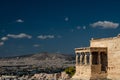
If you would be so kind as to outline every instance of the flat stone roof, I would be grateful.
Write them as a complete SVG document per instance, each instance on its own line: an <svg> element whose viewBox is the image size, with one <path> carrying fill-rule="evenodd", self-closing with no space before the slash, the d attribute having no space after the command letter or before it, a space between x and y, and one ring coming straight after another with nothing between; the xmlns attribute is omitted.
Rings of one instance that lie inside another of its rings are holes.
<svg viewBox="0 0 120 80"><path fill-rule="evenodd" d="M103 40L110 40L118 38L120 38L120 34L119 33L116 37L112 37L104 38L91 38L91 41L95 41L98 40L96 41Z"/></svg>

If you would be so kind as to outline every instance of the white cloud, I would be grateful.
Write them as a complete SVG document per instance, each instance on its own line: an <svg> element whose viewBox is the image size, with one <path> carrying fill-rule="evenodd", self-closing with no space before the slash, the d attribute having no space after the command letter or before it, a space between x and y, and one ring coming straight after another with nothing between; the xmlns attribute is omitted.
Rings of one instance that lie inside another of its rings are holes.
<svg viewBox="0 0 120 80"><path fill-rule="evenodd" d="M29 35L24 33L21 33L17 35L13 34L8 34L7 37L14 38L26 38L31 39L33 37Z"/></svg>
<svg viewBox="0 0 120 80"><path fill-rule="evenodd" d="M81 27L79 26L77 26L77 30L81 29Z"/></svg>
<svg viewBox="0 0 120 80"><path fill-rule="evenodd" d="M86 26L83 26L83 29L86 29Z"/></svg>
<svg viewBox="0 0 120 80"><path fill-rule="evenodd" d="M8 40L8 37L2 37L1 40L4 41Z"/></svg>
<svg viewBox="0 0 120 80"><path fill-rule="evenodd" d="M4 42L0 42L0 46L3 46L4 44Z"/></svg>
<svg viewBox="0 0 120 80"><path fill-rule="evenodd" d="M65 21L68 21L70 19L67 17L65 17Z"/></svg>
<svg viewBox="0 0 120 80"><path fill-rule="evenodd" d="M23 21L25 20L19 19L17 20L16 21L16 22L21 23L25 22Z"/></svg>
<svg viewBox="0 0 120 80"><path fill-rule="evenodd" d="M52 39L56 37L53 35L41 35L36 38L43 39Z"/></svg>
<svg viewBox="0 0 120 80"><path fill-rule="evenodd" d="M40 45L39 44L35 44L32 46L36 47L40 47Z"/></svg>
<svg viewBox="0 0 120 80"><path fill-rule="evenodd" d="M99 21L97 22L96 22L92 24L89 24L93 27L100 27L105 29L106 28L113 28L114 29L118 27L119 25L119 23L116 23L108 21Z"/></svg>

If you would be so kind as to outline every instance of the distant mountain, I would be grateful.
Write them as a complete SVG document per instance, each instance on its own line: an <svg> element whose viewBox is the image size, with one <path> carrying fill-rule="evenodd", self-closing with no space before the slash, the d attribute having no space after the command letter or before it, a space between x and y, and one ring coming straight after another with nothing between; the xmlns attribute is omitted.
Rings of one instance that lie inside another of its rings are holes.
<svg viewBox="0 0 120 80"><path fill-rule="evenodd" d="M35 54L30 57L34 57L32 58L39 60L44 60L48 59L52 60L59 59L72 60L74 60L75 59L73 55L64 54L52 53L43 53L39 54Z"/></svg>
<svg viewBox="0 0 120 80"><path fill-rule="evenodd" d="M75 56L70 54L64 54L52 53L48 53L44 52L46 53L32 54L19 56L11 57L1 58L0 61L0 66L10 66L25 65L34 65L44 67L52 66L51 67L53 66L56 67L63 67L64 66L65 67L71 65L73 65L75 61Z"/></svg>
<svg viewBox="0 0 120 80"><path fill-rule="evenodd" d="M75 55L70 54L66 54L54 53L47 53L45 52L43 53L31 54L18 56L6 57L0 58L1 59L9 59L22 58L33 58L37 60L41 60L50 59L61 59L70 60L74 60L75 58L74 59Z"/></svg>

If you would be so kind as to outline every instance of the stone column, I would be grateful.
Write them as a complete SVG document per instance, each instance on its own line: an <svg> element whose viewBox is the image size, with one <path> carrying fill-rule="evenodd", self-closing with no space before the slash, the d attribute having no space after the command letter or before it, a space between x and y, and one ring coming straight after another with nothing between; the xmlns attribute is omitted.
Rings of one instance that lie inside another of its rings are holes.
<svg viewBox="0 0 120 80"><path fill-rule="evenodd" d="M80 64L82 64L82 57L83 57L82 53L80 53Z"/></svg>
<svg viewBox="0 0 120 80"><path fill-rule="evenodd" d="M85 64L85 53L83 53L83 64Z"/></svg>
<svg viewBox="0 0 120 80"><path fill-rule="evenodd" d="M92 65L92 53L90 53L89 58L89 64Z"/></svg>
<svg viewBox="0 0 120 80"><path fill-rule="evenodd" d="M76 53L76 65L78 65L78 53Z"/></svg>
<svg viewBox="0 0 120 80"><path fill-rule="evenodd" d="M87 64L87 55L88 54L84 53L84 62L86 66Z"/></svg>
<svg viewBox="0 0 120 80"><path fill-rule="evenodd" d="M100 52L98 52L98 64L101 64Z"/></svg>

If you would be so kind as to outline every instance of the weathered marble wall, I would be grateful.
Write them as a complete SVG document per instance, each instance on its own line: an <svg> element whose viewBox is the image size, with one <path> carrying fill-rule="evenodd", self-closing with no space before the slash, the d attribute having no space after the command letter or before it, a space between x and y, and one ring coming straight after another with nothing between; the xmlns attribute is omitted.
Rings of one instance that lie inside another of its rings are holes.
<svg viewBox="0 0 120 80"><path fill-rule="evenodd" d="M77 65L76 68L76 72L74 76L73 77L72 76L73 80L80 80L78 79L85 80L90 80L91 72L91 66L89 65L80 65L82 66Z"/></svg>
<svg viewBox="0 0 120 80"><path fill-rule="evenodd" d="M108 55L108 78L110 78L114 80L119 80L120 78L119 74L120 76L120 36L116 36L118 37L109 38L95 39L91 40L90 43L90 47L106 47L109 49L107 51L109 52L107 53Z"/></svg>

